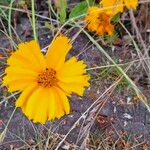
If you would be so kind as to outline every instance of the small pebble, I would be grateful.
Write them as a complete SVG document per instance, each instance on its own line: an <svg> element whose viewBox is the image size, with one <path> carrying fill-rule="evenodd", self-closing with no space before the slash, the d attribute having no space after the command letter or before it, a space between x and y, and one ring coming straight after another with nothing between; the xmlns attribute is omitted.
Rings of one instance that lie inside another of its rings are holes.
<svg viewBox="0 0 150 150"><path fill-rule="evenodd" d="M130 114L126 113L123 114L124 118L131 119L133 118Z"/></svg>

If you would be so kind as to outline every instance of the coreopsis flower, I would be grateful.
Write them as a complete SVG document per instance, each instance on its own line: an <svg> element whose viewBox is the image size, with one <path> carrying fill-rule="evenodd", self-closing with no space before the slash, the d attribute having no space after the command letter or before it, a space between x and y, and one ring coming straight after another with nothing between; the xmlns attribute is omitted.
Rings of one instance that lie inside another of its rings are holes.
<svg viewBox="0 0 150 150"><path fill-rule="evenodd" d="M88 30L92 32L96 32L96 34L98 34L100 36L106 33L106 34L111 35L112 35L114 30L114 26L111 23L112 15L109 13L108 13L100 8L95 6L91 6L93 7L89 7L87 15L85 18L85 22L87 25Z"/></svg>
<svg viewBox="0 0 150 150"><path fill-rule="evenodd" d="M16 102L16 107L20 107L25 115L31 120L36 123L37 122L44 124L47 120L51 120L53 119L62 117L64 114L68 114L70 111L70 105L67 96L70 96L73 92L81 96L83 95L85 87L89 86L88 79L89 81L89 76L87 75L85 70L86 64L82 61L77 61L76 57L72 57L65 61L65 57L72 47L70 41L66 36L61 35L56 37L53 41L49 47L47 52L45 56L41 53L39 45L37 41L32 41L24 43L19 44L17 49L10 57L7 62L8 66L5 71L6 75L3 79L3 85L8 86L8 91L12 92L20 90L22 92L20 96Z"/></svg>
<svg viewBox="0 0 150 150"><path fill-rule="evenodd" d="M131 8L136 9L136 8L138 5L138 0L102 0L100 3L102 6L104 8L108 11L115 15L116 14L119 12L123 12L124 8L125 5L129 10Z"/></svg>

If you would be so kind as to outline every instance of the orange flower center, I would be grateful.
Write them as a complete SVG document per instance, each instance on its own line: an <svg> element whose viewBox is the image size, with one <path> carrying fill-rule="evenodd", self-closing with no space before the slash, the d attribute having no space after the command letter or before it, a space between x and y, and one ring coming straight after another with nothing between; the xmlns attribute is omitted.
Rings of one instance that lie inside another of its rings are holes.
<svg viewBox="0 0 150 150"><path fill-rule="evenodd" d="M46 70L38 75L38 84L42 87L48 87L48 88L53 86L56 85L56 84L58 80L56 77L56 71L55 70L50 68L51 69L46 68Z"/></svg>
<svg viewBox="0 0 150 150"><path fill-rule="evenodd" d="M108 14L104 13L100 13L98 19L101 25L102 23L105 27L105 24L107 26L110 20L110 16Z"/></svg>

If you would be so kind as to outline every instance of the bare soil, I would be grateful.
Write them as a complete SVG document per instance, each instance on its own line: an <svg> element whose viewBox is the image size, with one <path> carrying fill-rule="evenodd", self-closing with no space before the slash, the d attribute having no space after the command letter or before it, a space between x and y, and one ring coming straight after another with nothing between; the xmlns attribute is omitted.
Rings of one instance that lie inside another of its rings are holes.
<svg viewBox="0 0 150 150"><path fill-rule="evenodd" d="M115 77L114 71L106 77L102 77L99 75L101 70L95 70L93 71L88 71L91 75L91 83L90 88L86 89L84 97L82 98L78 96L74 95L70 98L71 110L70 114L61 118L60 120L56 120L51 122L47 122L45 126L39 124L32 124L22 113L20 109L17 109L8 127L7 133L3 143L0 144L0 149L4 150L7 149L11 149L11 147L18 148L22 146L26 146L27 144L31 146L36 144L37 140L37 134L35 131L40 132L46 136L47 131L44 127L50 128L55 133L59 134L62 139L68 132L77 120L83 115L83 116L80 121L76 124L74 128L70 133L65 141L66 141L72 145L76 145L76 150L80 146L84 147L84 143L85 135L87 135L82 132L84 131L88 132L97 136L102 135L105 137L109 137L110 141L110 145L119 139L124 134L126 138L130 138L131 141L139 143L149 143L150 139L150 114L147 109L141 101L137 98L136 98L135 94L128 85L120 85L120 87L116 87L113 92L109 92L99 99L99 103L91 108L91 110L99 104L100 107L96 119L94 117L96 115L89 111L90 112L84 115L84 113L109 87L114 81L118 77ZM100 66L106 63L106 59L92 43L90 43L88 39L82 32L77 38L73 44L73 48L68 57L75 56L79 59L83 59L89 68L96 66ZM123 63L127 62L132 60L134 51L132 46L124 46L124 44L118 45L113 44L115 51L112 51L111 46L106 48L106 50L111 57ZM24 41L32 39L31 27L29 22L27 16L22 15L18 18L18 22L16 30L19 36ZM11 98L13 99L9 99L8 103L2 103L0 106L0 131L3 131L4 127L8 121L12 113L14 106L15 99ZM144 82L148 80L144 72L137 74L138 70L137 71L134 67L128 71L130 75L131 73L131 77L136 83L147 97L150 97L149 90L149 85ZM40 28L38 32L39 36L39 41L42 49L51 43L52 37L50 30L46 29L42 29L42 24L39 20L38 26ZM0 33L0 54L7 56L9 55L9 51L6 49L11 49L12 47L7 37ZM7 95L7 89L0 89L1 96L1 100L3 100L4 96ZM74 29L69 36L71 37L79 30ZM5 66L4 64L0 64L0 69L4 70ZM80 1L70 1L71 5L75 3ZM121 39L122 43L126 42L125 41L125 37ZM137 149L141 149L141 144L135 148ZM83 134L83 137L79 139L80 135ZM120 150L119 147L115 149ZM139 79L136 80L138 75ZM91 121L93 124L88 123ZM27 149L26 147L21 149ZM4 62L6 60L1 60ZM86 126L89 125L89 128Z"/></svg>

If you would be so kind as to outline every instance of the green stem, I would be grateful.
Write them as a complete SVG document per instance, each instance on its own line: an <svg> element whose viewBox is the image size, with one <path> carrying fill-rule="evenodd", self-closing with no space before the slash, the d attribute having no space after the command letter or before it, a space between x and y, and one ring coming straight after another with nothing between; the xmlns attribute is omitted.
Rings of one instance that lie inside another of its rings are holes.
<svg viewBox="0 0 150 150"><path fill-rule="evenodd" d="M33 0L31 0L32 4L32 25L34 37L35 40L37 40L36 27L35 13L35 1Z"/></svg>

